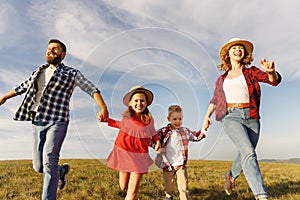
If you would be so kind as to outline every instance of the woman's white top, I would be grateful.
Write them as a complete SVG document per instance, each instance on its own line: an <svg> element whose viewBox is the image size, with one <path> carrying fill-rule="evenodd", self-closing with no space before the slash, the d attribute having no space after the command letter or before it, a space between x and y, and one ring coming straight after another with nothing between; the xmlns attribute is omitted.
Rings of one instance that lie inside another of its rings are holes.
<svg viewBox="0 0 300 200"><path fill-rule="evenodd" d="M31 110L36 112L44 90L46 86L50 80L55 70L55 67L54 69L49 67L45 68L47 69L42 70L38 76L37 86L37 90L35 102L32 107Z"/></svg>
<svg viewBox="0 0 300 200"><path fill-rule="evenodd" d="M227 104L228 103L248 103L249 101L249 93L247 85L245 78L243 74L240 75L240 76L231 79L225 78L223 85L223 89L225 94Z"/></svg>

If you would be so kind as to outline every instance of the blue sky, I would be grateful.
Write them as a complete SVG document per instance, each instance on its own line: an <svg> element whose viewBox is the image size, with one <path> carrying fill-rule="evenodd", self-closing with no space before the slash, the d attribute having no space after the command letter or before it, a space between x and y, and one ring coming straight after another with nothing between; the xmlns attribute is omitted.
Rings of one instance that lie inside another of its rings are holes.
<svg viewBox="0 0 300 200"><path fill-rule="evenodd" d="M200 129L217 78L221 73L218 69L220 47L231 38L236 37L248 39L254 43L254 60L252 64L258 66L259 59L266 58L275 61L277 69L283 77L282 84L275 88L262 83L261 120L261 137L257 148L258 158L288 159L300 156L299 146L300 142L299 107L300 62L299 57L300 40L298 23L300 2L296 0L284 1L238 1L232 0L224 1L212 0L208 1L184 0L149 1L141 0L88 1L74 0L31 0L23 1L13 0L7 1L1 0L0 15L1 20L0 25L0 96L29 76L32 71L45 62L45 52L49 38L57 38L66 43L68 50L64 63L77 68L99 88L109 108L110 116L116 119L121 119L121 113L125 108L121 101L124 95L133 85L143 85L152 90L155 96L153 104L149 107L155 119L156 128L166 125L167 107L172 104L180 104L184 110L184 126L194 130ZM77 88L71 102L71 120L67 137L61 152L61 158L106 158L111 150L117 134L117 129L108 128L106 124L97 122L95 118L98 108L90 97ZM0 109L0 159L31 159L31 122L14 122L12 118L23 98L22 96L7 101ZM190 145L190 159L209 159L230 160L234 158L236 149L222 129L222 123L214 121L206 139Z"/></svg>

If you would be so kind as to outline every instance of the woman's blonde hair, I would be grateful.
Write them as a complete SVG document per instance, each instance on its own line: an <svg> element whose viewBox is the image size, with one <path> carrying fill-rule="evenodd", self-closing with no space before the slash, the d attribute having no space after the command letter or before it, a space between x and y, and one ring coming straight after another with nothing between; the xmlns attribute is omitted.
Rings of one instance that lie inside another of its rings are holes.
<svg viewBox="0 0 300 200"><path fill-rule="evenodd" d="M220 70L225 71L226 71L230 70L232 66L231 65L229 54L229 50L231 47L227 49L223 49L220 53L221 64L217 66L219 66ZM252 53L247 52L245 47L244 46L245 51L245 55L241 62L241 64L246 65L250 65L253 60L253 56Z"/></svg>

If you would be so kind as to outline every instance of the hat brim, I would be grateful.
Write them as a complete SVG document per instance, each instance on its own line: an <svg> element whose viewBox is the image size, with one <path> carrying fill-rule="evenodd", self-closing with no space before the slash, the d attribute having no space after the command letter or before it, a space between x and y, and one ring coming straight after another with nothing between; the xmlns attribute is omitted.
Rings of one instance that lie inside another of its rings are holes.
<svg viewBox="0 0 300 200"><path fill-rule="evenodd" d="M234 40L236 41L229 42L224 45L221 49L220 52L220 56L222 52L226 50L227 52L233 45L237 45L239 44L244 46L246 51L246 52L251 53L253 52L253 48L254 48L252 43L246 40Z"/></svg>
<svg viewBox="0 0 300 200"><path fill-rule="evenodd" d="M144 93L146 95L147 99L147 106L151 105L151 104L153 100L153 93L149 90L142 88L138 88L134 90L129 92L124 96L123 101L124 105L128 106L130 100L133 94L138 93Z"/></svg>

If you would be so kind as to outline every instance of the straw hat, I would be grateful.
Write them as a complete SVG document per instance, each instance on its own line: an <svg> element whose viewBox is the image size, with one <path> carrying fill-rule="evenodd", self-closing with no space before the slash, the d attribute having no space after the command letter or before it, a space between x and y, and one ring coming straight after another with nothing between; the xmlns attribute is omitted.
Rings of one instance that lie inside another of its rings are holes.
<svg viewBox="0 0 300 200"><path fill-rule="evenodd" d="M221 56L221 52L225 50L227 51L229 50L231 46L239 44L244 46L246 50L248 53L252 53L254 47L252 43L246 40L238 38L234 38L230 39L225 45L224 44L220 50L220 54Z"/></svg>
<svg viewBox="0 0 300 200"><path fill-rule="evenodd" d="M147 96L147 106L148 106L152 103L153 99L153 94L150 90L146 89L142 86L135 86L131 88L128 93L124 96L123 101L123 102L127 107L128 105L130 100L133 95L133 94L142 92L143 93Z"/></svg>

